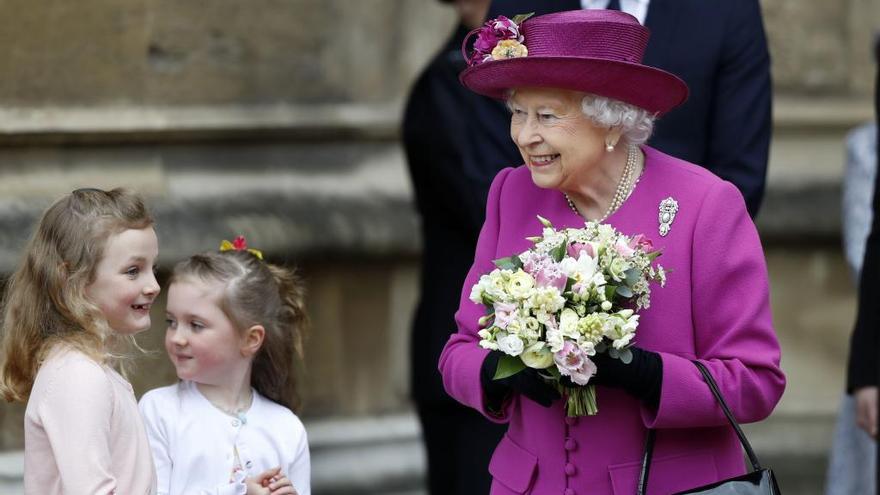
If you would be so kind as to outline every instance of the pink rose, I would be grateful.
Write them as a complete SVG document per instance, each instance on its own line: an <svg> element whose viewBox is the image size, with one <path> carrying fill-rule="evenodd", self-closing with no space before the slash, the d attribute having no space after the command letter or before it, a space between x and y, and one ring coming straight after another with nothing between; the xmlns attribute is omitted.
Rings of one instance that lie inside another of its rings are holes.
<svg viewBox="0 0 880 495"><path fill-rule="evenodd" d="M596 372L596 366L578 346L573 341L566 341L562 349L554 354L554 360L561 374L569 377L575 384L582 385L587 385L590 379Z"/></svg>
<svg viewBox="0 0 880 495"><path fill-rule="evenodd" d="M629 244L631 248L635 249L638 247L640 247L644 253L649 253L655 251L651 240L642 234L637 234L639 235L634 236Z"/></svg>

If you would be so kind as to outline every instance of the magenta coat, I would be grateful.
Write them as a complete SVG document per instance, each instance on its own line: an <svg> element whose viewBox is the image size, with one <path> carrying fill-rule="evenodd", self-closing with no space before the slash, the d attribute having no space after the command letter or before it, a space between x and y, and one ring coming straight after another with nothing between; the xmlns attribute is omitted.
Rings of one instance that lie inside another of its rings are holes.
<svg viewBox="0 0 880 495"><path fill-rule="evenodd" d="M635 495L646 427L658 429L649 486L650 495L668 494L746 472L741 447L696 367L689 361L696 358L707 364L737 419L743 423L761 420L769 415L784 392L785 378L779 366L780 351L771 320L767 272L759 237L736 187L701 168L645 146L645 171L629 199L606 222L628 235L646 234L664 253L657 261L670 271L666 288L653 287L650 308L642 312L636 345L659 353L664 367L659 409L651 410L621 390L597 386L598 416L566 419L561 399L547 409L517 394L496 417L486 410L479 377L481 364L488 352L478 346L477 321L485 309L469 300L471 288L481 275L493 269L492 260L522 252L532 245L525 238L541 234L537 213L549 219L555 227L583 227L583 220L569 208L561 191L535 187L526 166L504 169L496 176L489 193L486 218L478 242L475 260L465 282L456 319L459 330L445 346L439 365L447 392L460 402L478 410L492 421L509 423L509 430L497 447L488 468L493 478L491 494ZM672 196L680 208L666 237L659 236L658 210L660 202Z"/></svg>

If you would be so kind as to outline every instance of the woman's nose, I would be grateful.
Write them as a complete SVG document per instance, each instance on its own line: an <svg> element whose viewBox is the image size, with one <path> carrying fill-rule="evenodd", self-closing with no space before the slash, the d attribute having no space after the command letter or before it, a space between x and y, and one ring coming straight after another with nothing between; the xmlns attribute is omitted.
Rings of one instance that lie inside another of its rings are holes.
<svg viewBox="0 0 880 495"><path fill-rule="evenodd" d="M521 124L515 128L515 132L514 139L519 146L526 146L538 143L541 139L540 133L537 130L535 122L530 116Z"/></svg>

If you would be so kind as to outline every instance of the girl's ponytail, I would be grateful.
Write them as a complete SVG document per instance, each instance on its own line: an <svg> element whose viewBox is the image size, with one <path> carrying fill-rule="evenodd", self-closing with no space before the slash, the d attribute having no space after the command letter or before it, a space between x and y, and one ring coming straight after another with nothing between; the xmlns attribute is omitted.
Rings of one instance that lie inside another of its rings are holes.
<svg viewBox="0 0 880 495"><path fill-rule="evenodd" d="M294 269L266 263L278 289L280 303L273 330L267 329L265 343L253 362L252 379L253 386L265 396L297 412L301 404L301 399L297 385L297 378L304 369L303 356L303 344L308 323L305 305L305 292L302 281Z"/></svg>

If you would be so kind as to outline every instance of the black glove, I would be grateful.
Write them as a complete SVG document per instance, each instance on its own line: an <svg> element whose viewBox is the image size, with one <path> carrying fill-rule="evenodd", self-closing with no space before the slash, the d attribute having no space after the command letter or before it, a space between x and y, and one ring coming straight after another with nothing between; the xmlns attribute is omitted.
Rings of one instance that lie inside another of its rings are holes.
<svg viewBox="0 0 880 495"><path fill-rule="evenodd" d="M490 351L482 365L480 374L482 387L490 409L499 410L504 401L511 392L517 392L545 407L550 407L553 401L560 399L560 395L552 385L547 383L539 374L537 370L527 367L514 375L498 380L493 379L500 359L504 354L499 351Z"/></svg>
<svg viewBox="0 0 880 495"><path fill-rule="evenodd" d="M632 360L629 365L604 353L598 354L589 358L597 365L597 374L590 380L591 384L601 385L620 388L632 395L642 400L645 405L656 408L659 404L663 373L661 356L654 352L637 348L631 346Z"/></svg>

